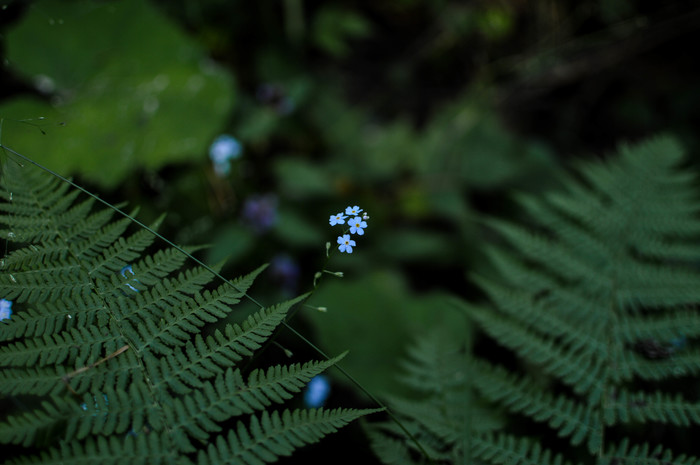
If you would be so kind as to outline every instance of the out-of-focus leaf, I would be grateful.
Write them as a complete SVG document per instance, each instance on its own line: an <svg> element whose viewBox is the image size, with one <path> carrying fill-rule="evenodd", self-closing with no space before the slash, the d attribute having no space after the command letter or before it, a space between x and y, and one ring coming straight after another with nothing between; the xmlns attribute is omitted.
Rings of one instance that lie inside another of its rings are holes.
<svg viewBox="0 0 700 465"><path fill-rule="evenodd" d="M280 210L278 213L278 223L275 229L275 234L281 239L287 243L292 245L301 246L318 245L319 248L323 247L324 240L320 231L320 226L327 224L328 214L320 218L319 227L309 223L300 216L289 210Z"/></svg>
<svg viewBox="0 0 700 465"><path fill-rule="evenodd" d="M314 19L313 30L313 38L316 45L328 53L340 57L344 56L349 52L350 48L347 42L349 39L367 37L371 32L371 26L367 19L355 12L348 10L331 6L327 6L320 10Z"/></svg>
<svg viewBox="0 0 700 465"><path fill-rule="evenodd" d="M333 189L328 174L319 167L300 159L287 157L279 159L275 162L274 169L282 194L291 198L304 198L312 196L326 195L332 193Z"/></svg>
<svg viewBox="0 0 700 465"><path fill-rule="evenodd" d="M309 301L311 305L328 307L325 314L305 308L304 314L316 331L316 337L324 349L331 353L352 347L351 351L343 361L343 366L372 393L402 393L404 388L397 381L397 376L401 371L397 363L405 356L404 346L416 336L434 325L445 323L457 333L464 334L468 327L465 318L447 307L443 296L437 294L424 296L411 292L401 275L393 271L372 271L356 279L346 278L324 282ZM349 382L339 377L339 382Z"/></svg>
<svg viewBox="0 0 700 465"><path fill-rule="evenodd" d="M493 190L525 184L535 176L540 179L547 173L551 174L557 167L554 157L544 146L520 139L507 131L495 114L476 97L467 95L453 106L447 107L433 120L426 132L426 138L423 148L424 157L421 164L423 170L429 172L431 177L440 176L444 178L443 183L456 183L472 189Z"/></svg>
<svg viewBox="0 0 700 465"><path fill-rule="evenodd" d="M393 259L401 261L410 260L408 261L425 260L435 263L454 256L455 247L449 235L417 229L404 229L393 231L391 235L385 235L380 243L380 248L385 254Z"/></svg>
<svg viewBox="0 0 700 465"><path fill-rule="evenodd" d="M477 24L480 31L488 40L499 40L508 37L512 32L514 28L514 14L508 10L498 7L492 7L480 12L477 16Z"/></svg>
<svg viewBox="0 0 700 465"><path fill-rule="evenodd" d="M260 144L266 142L270 137L278 128L279 121L280 117L273 109L262 106L249 106L246 111L244 120L236 127L236 135L243 141L252 144Z"/></svg>
<svg viewBox="0 0 700 465"><path fill-rule="evenodd" d="M241 225L230 225L221 229L216 235L212 246L207 252L206 263L217 263L227 259L230 262L234 262L251 248L255 239L253 232L248 228Z"/></svg>
<svg viewBox="0 0 700 465"><path fill-rule="evenodd" d="M53 95L49 103L23 98L0 105L0 114L6 121L4 143L61 172L78 173L107 187L114 186L136 167L156 168L166 163L201 157L232 105L232 83L230 77L209 60L202 49L147 2L136 0L108 2L46 0L34 3L20 23L6 34L8 65L38 83L39 87ZM28 125L7 125L12 120L19 120L44 116L46 137Z"/></svg>

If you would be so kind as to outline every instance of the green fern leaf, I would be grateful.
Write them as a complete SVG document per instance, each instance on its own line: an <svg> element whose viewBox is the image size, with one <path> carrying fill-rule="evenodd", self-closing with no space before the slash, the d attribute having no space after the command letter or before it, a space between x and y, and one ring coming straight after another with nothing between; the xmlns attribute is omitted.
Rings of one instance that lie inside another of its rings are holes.
<svg viewBox="0 0 700 465"><path fill-rule="evenodd" d="M175 399L175 412L179 412L177 418L167 419L171 429L184 428L190 435L199 440L207 439L210 432L217 432L222 429L212 421L221 422L234 417L264 409L274 403L283 403L304 388L309 380L343 358L344 354L333 359L322 362L309 362L303 365L279 366L271 367L265 372L261 370L254 370L249 376L248 383L244 382L240 370L228 369L212 382L207 382L199 389L182 398Z"/></svg>
<svg viewBox="0 0 700 465"><path fill-rule="evenodd" d="M700 403L690 403L679 394L671 395L658 391L654 393L638 392L633 393L622 389L606 406L605 411L607 423L612 425L621 422L649 422L666 423L685 427L695 424L700 424Z"/></svg>
<svg viewBox="0 0 700 465"><path fill-rule="evenodd" d="M242 422L238 423L235 433L231 430L226 437L220 436L208 448L206 452L202 451L198 456L198 465L239 464L255 465L274 462L278 457L290 455L295 448L318 441L323 437L361 416L378 411L373 410L336 409L331 410L312 409L308 410L284 410L281 414L275 411L270 414L264 412L261 417L251 416L249 425L245 426Z"/></svg>
<svg viewBox="0 0 700 465"><path fill-rule="evenodd" d="M168 439L156 433L133 437L128 435L124 438L113 436L107 438L100 436L81 442L71 442L60 448L52 448L38 456L28 457L8 462L8 465L27 465L31 464L52 465L63 465L67 463L85 465L103 464L108 465L157 464L168 465L172 464L181 465L188 465L192 463L187 457L178 455L177 451L168 447Z"/></svg>
<svg viewBox="0 0 700 465"><path fill-rule="evenodd" d="M471 441L473 445L473 455L478 458L494 464L502 464L511 463L521 465L559 465L570 464L571 462L565 461L560 454L554 455L548 450L541 448L538 443L532 444L528 439L502 434L495 435L487 435L476 437Z"/></svg>
<svg viewBox="0 0 700 465"><path fill-rule="evenodd" d="M451 330L438 326L432 331L421 336L409 349L409 357L403 364L404 373L400 379L416 394L406 398L388 396L388 403L395 415L399 416L407 431L421 444L428 456L417 449L413 441L408 441L407 433L392 422L381 422L368 425L366 429L374 452L386 463L417 464L440 463L477 463L472 441L475 436L504 427L501 418L474 398L472 382L479 376L473 369L464 350L464 337L456 338Z"/></svg>
<svg viewBox="0 0 700 465"><path fill-rule="evenodd" d="M469 374L462 378L424 367L431 362L438 368L443 362L434 358L440 341L425 340L413 346L403 382L421 395L422 399L390 399L395 411L406 420L408 432L422 442L437 464L533 464L565 463L565 455L595 464L696 464L698 459L685 455L675 456L663 446L629 445L623 435L644 438L647 431L658 433L661 428L675 428L691 436L700 421L700 397L694 388L700 371L700 308L700 206L695 176L681 167L683 152L671 138L657 138L635 147L622 147L619 156L602 162L582 163L568 180L564 191L541 196L518 196L522 211L533 220L529 226L498 219L485 220L503 242L486 250L493 266L488 275L474 274L472 279L484 293L488 304L454 302L489 337L513 353L518 361L507 368L463 355L451 370ZM367 428L377 455L386 463L426 464L406 442L406 434L391 424L380 423ZM482 431L471 426L495 417L493 409L509 413L510 423ZM531 428L539 437L529 439L523 432ZM457 379L457 384L445 387L445 379ZM461 401L448 395L460 391Z"/></svg>
<svg viewBox="0 0 700 465"><path fill-rule="evenodd" d="M204 339L198 334L195 338L194 343L186 343L184 352L180 352L176 356L161 359L159 365L153 364L150 358L145 361L149 364L154 373L153 377L155 387L168 386L181 394L190 391L186 386L200 387L204 384L200 380L210 378L223 371L223 367L233 366L245 356L252 355L272 333L275 328L280 324L290 308L300 301L305 299L307 294L296 298L270 308L262 309L252 315L240 326L236 324L226 326L224 334L218 330L213 335Z"/></svg>
<svg viewBox="0 0 700 465"><path fill-rule="evenodd" d="M250 374L235 366L263 347L294 305L306 299L306 295L256 311L240 324L226 324L222 320L229 317L265 267L213 288L212 283L217 268L197 267L188 269L181 249L154 250L154 234L146 229L130 231L131 220L112 220L112 211L93 211L95 201L82 201L54 178L11 163L4 166L0 186L0 233L7 241L8 253L0 263L0 297L13 300L13 317L0 323L0 402L12 407L0 414L0 441L17 445L8 463L168 463L190 463L189 456L207 457L207 441L214 433L245 446L245 455L269 458L290 454L296 447L315 441L370 410L335 410L327 412L286 411L283 415L266 410L273 404L282 404L301 391L311 378L342 359L255 368ZM229 424L243 424L241 418L249 418L250 426L229 430Z"/></svg>
<svg viewBox="0 0 700 465"><path fill-rule="evenodd" d="M674 457L669 450L660 445L654 446L653 448L646 443L642 444L631 445L629 440L625 437L618 446L612 446L610 450L603 459L598 462L602 465L700 465L700 459L689 457L684 454Z"/></svg>
<svg viewBox="0 0 700 465"><path fill-rule="evenodd" d="M700 257L700 217L693 177L676 167L682 159L682 150L669 138L658 138L636 147L622 147L619 156L604 163L586 163L578 166L579 179L571 178L565 193L553 193L542 198L519 196L522 207L535 219L531 228L500 220L488 221L510 247L493 248L490 255L497 270L498 278L473 277L490 301L491 307L463 303L458 304L484 331L527 363L523 376L512 375L486 364L479 364L474 385L488 400L537 421L546 423L561 437L567 437L573 447L584 443L592 456L604 461L609 427L650 422L686 427L699 421L698 403L678 395L655 390L630 392L629 385L700 375L700 350L691 343L700 333L700 317L696 305L700 298L700 275L695 264ZM561 382L569 388L555 395L545 390ZM530 372L549 374L548 383L533 380Z"/></svg>

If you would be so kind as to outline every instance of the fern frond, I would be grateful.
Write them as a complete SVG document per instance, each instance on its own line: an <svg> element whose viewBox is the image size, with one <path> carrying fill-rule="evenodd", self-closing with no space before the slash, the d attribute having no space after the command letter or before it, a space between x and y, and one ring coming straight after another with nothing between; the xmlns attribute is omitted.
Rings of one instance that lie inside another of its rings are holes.
<svg viewBox="0 0 700 465"><path fill-rule="evenodd" d="M0 423L0 443L20 443L27 447L36 440L37 436L65 425L65 441L75 438L82 439L92 435L135 434L142 431L147 424L149 428L158 430L162 428L161 416L151 401L149 393L144 384L132 383L126 391L109 388L101 395L94 396L89 394L84 395L80 404L76 403L74 398L55 396L41 403L41 407L21 414L8 416L7 423Z"/></svg>
<svg viewBox="0 0 700 465"><path fill-rule="evenodd" d="M103 351L103 347L109 342L120 340L120 336L115 336L113 332L115 328L92 326L88 328L73 328L69 331L64 331L58 334L16 342L0 347L0 365L7 367L26 366L36 365L40 366L60 364L69 358L80 360L96 360Z"/></svg>
<svg viewBox="0 0 700 465"><path fill-rule="evenodd" d="M425 463L425 461L419 461L414 459L411 455L405 440L398 439L394 436L384 433L379 428L373 427L367 427L366 432L370 440L372 449L376 456L380 459L382 463L389 465L408 465L412 464Z"/></svg>
<svg viewBox="0 0 700 465"><path fill-rule="evenodd" d="M496 218L485 221L504 241L486 251L494 266L487 277L475 274L471 278L483 292L489 304L454 302L495 342L513 352L519 363L509 363L510 369L464 356L452 370L469 374L454 386L443 386L439 370L426 370L424 362L440 367L436 341L414 343L404 383L423 396L420 401L397 399L390 403L406 421L409 431L421 440L436 463L562 464L565 458L552 452L560 450L590 464L697 464L695 457L677 456L660 446L653 450L646 446L609 446L625 434L645 437L647 422L656 427L689 428L700 423L700 402L693 383L700 372L700 307L700 201L694 176L677 167L683 158L681 149L669 138L657 138L634 148L623 148L620 155L603 163L583 163L567 184L566 191L542 196L519 196L520 204L533 221L529 227ZM382 422L369 428L373 447L386 463L422 464L398 428ZM512 427L522 432L533 421L543 426L533 430L536 438L473 428L472 424L495 416L488 406L514 414ZM482 416L472 417L480 401L486 401ZM674 391L673 380L683 379L683 387ZM462 392L461 402L449 393ZM559 448L557 436L566 440Z"/></svg>
<svg viewBox="0 0 700 465"><path fill-rule="evenodd" d="M424 456L407 437L404 431L391 422L374 423L365 428L370 439L374 451L386 463L421 464L434 463L473 463L475 457L472 453L471 438L478 434L503 428L502 419L490 409L484 408L483 403L474 398L472 382L478 378L478 373L474 371L464 350L465 336L456 338L452 332L439 326L428 333L422 335L409 348L409 356L402 364L404 372L400 378L416 396L408 397L389 396L387 400L392 412L400 417L408 432L418 440L429 457Z"/></svg>
<svg viewBox="0 0 700 465"><path fill-rule="evenodd" d="M21 394L42 396L52 393L63 392L66 386L61 383L62 378L69 370L64 367L60 370L52 366L39 368L29 367L20 369L14 368L3 368L0 372L0 393L4 396L12 396Z"/></svg>
<svg viewBox="0 0 700 465"><path fill-rule="evenodd" d="M113 212L108 210L99 210L86 217L84 222L78 224L66 232L63 236L66 244L68 244L68 249L75 258L79 260L86 258L93 258L101 254L104 248L108 246L118 239L127 229L129 225L129 220L125 218L110 222L113 216ZM137 214L138 210L133 210L132 215ZM59 246L64 244L58 243Z"/></svg>
<svg viewBox="0 0 700 465"><path fill-rule="evenodd" d="M87 298L86 296L93 292L93 287L87 278L85 271L75 264L57 264L42 270L17 271L0 274L0 292L6 299L23 303L36 303L49 300L70 299L74 296L80 299Z"/></svg>
<svg viewBox="0 0 700 465"><path fill-rule="evenodd" d="M641 353L624 353L624 369L629 370L642 380L660 381L666 379L680 378L700 375L700 348L685 348L677 352L672 352L673 347L670 341L668 343L642 339L633 347L638 349ZM651 348L645 348L648 343Z"/></svg>
<svg viewBox="0 0 700 465"><path fill-rule="evenodd" d="M266 371L255 369L249 376L247 383L243 381L240 370L227 369L225 373L216 377L212 382L207 382L200 388L181 398L175 399L175 411L179 416L168 421L172 429L184 428L194 438L201 440L208 438L210 432L217 432L222 429L213 421L222 422L236 416L253 413L258 410L263 410L274 403L283 403L304 388L310 379L334 364L346 355L345 354L327 361L271 367Z"/></svg>
<svg viewBox="0 0 700 465"><path fill-rule="evenodd" d="M624 343L632 345L641 340L671 341L675 340L682 341L688 338L700 337L700 315L696 309L690 308L681 308L673 312L656 313L647 315L635 315L631 318L626 318L623 314L624 322L619 327L617 335Z"/></svg>
<svg viewBox="0 0 700 465"><path fill-rule="evenodd" d="M149 320L153 322L161 320L164 311L191 301L191 295L198 293L214 276L207 270L199 267L179 274L175 279L163 278L149 289L145 291L143 284L136 278L127 283L114 277L112 278L115 289L121 289L121 295L115 295L116 305L111 306L112 313L121 324L127 324L134 327L144 324ZM125 294L132 297L128 299L123 298Z"/></svg>
<svg viewBox="0 0 700 465"><path fill-rule="evenodd" d="M97 320L100 313L104 311L104 302L93 294L87 294L85 298L68 302L41 302L32 308L28 308L22 312L12 316L12 324L0 324L0 341L10 341L14 339L32 337L36 338L57 333L62 330L68 330L73 328L90 326Z"/></svg>
<svg viewBox="0 0 700 465"><path fill-rule="evenodd" d="M495 367L485 362L477 362L474 367L475 376L473 380L473 385L484 397L490 401L499 403L512 412L524 414L536 421L548 423L557 433L561 437L570 436L570 440L573 445L577 445L588 439L587 447L592 454L599 449L601 445L599 441L603 426L598 414L591 406L577 402L569 397L562 395L553 395L529 378L520 378L499 367Z"/></svg>
<svg viewBox="0 0 700 465"><path fill-rule="evenodd" d="M605 421L609 424L636 422L648 422L666 423L686 427L692 424L700 424L700 404L689 402L679 394L673 395L660 392L651 393L641 392L630 392L622 389L605 407Z"/></svg>
<svg viewBox="0 0 700 465"><path fill-rule="evenodd" d="M602 465L700 465L700 459L683 454L676 457L667 449L666 450L661 444L653 447L646 443L642 444L631 445L629 440L625 437L618 446L613 445L607 453L598 463Z"/></svg>
<svg viewBox="0 0 700 465"><path fill-rule="evenodd" d="M490 307L464 303L458 304L491 337L525 361L524 373L516 376L486 364L478 364L474 386L487 400L545 424L575 447L585 443L591 456L602 459L610 427L649 422L685 427L699 423L698 401L656 390L631 390L629 386L700 375L700 351L694 342L700 334L700 270L696 267L700 256L700 203L693 176L677 167L684 155L672 139L658 138L635 147L623 147L618 157L602 163L582 163L563 191L541 197L521 196L517 199L533 220L529 227L494 218L489 224L507 243L490 251L498 277L472 277L490 301ZM554 387L560 390L556 395L545 390Z"/></svg>
<svg viewBox="0 0 700 465"><path fill-rule="evenodd" d="M8 242L8 255L0 263L0 297L13 300L13 316L0 324L0 401L12 407L0 414L0 442L14 443L20 456L13 463L189 463L188 455L204 454L208 437L218 433L242 444L256 457L287 455L297 446L317 440L370 410L340 410L312 413L301 411L269 414L267 407L285 402L304 388L309 379L337 362L343 356L321 362L296 363L245 372L235 366L265 344L292 307L308 295L260 309L239 324L224 324L223 319L229 316L265 267L210 289L217 267L202 266L187 269L183 249L171 243L171 250L153 250L154 235L148 230L129 231L130 220L112 221L111 211L92 212L94 201L82 201L57 180L11 164L5 165L0 189L0 232ZM250 426L227 432L229 425L250 416Z"/></svg>
<svg viewBox="0 0 700 465"><path fill-rule="evenodd" d="M178 455L178 451L169 447L169 440L163 435L154 432L135 436L127 435L126 437L112 436L106 438L102 436L92 437L83 442L74 441L66 444L60 448L52 448L38 456L26 457L8 462L7 465L28 465L32 464L51 465L63 465L67 463L82 465L102 464L107 465L133 465L138 464L145 465L154 464L171 465L188 465L192 463L186 456Z"/></svg>
<svg viewBox="0 0 700 465"><path fill-rule="evenodd" d="M198 465L212 465L234 463L257 465L274 462L278 457L291 455L294 449L315 442L361 416L378 411L372 410L336 409L332 410L316 409L307 410L284 410L281 414L274 410L271 414L264 412L261 417L251 416L249 426L239 422L235 431L230 431L226 437L220 436L216 438L215 444L211 444L206 451L198 454Z"/></svg>
<svg viewBox="0 0 700 465"><path fill-rule="evenodd" d="M83 265L91 279L95 281L107 283L111 281L111 277L118 273L126 266L133 262L140 257L140 253L148 247L154 242L155 238L149 231L144 230L140 230L126 238L120 237L109 246L103 253L96 257L85 261ZM162 218L156 222L161 223Z"/></svg>
<svg viewBox="0 0 700 465"><path fill-rule="evenodd" d="M50 400L43 401L40 408L25 412L19 415L11 415L6 418L5 422L0 423L0 443L7 444L20 444L25 447L29 447L34 443L39 441L37 437L47 430L51 429L57 422L70 416L69 412L76 404L57 397Z"/></svg>
<svg viewBox="0 0 700 465"><path fill-rule="evenodd" d="M592 356L596 347L582 346L579 351L569 350L561 345L553 338L544 338L540 335L510 319L481 308L473 306L459 305L464 309L468 311L470 316L480 323L485 330L502 344L516 351L530 362L540 365L549 373L559 378L570 386L578 393L587 394L593 402L599 400L604 390L603 380L600 375L604 369L603 360Z"/></svg>
<svg viewBox="0 0 700 465"><path fill-rule="evenodd" d="M244 357L252 355L272 333L281 322L291 307L300 301L305 299L308 295L303 295L275 306L263 309L249 316L242 326L235 324L226 326L224 334L218 330L213 335L204 339L198 333L193 343L186 343L184 352L178 352L175 356L162 359L159 365L151 365L155 387L168 386L181 394L190 390L185 386L202 387L202 379L210 378L223 371L223 367L233 366Z"/></svg>
<svg viewBox="0 0 700 465"><path fill-rule="evenodd" d="M440 329L428 333L421 337L416 339L415 343L407 348L407 358L400 363L403 371L399 378L405 385L418 392L425 393L441 393L454 388L461 389L464 377L464 341L459 341L445 335Z"/></svg>
<svg viewBox="0 0 700 465"><path fill-rule="evenodd" d="M549 450L542 449L538 442L533 443L526 439L504 434L476 436L471 441L473 448L473 456L489 463L498 464L514 463L520 465L561 465L570 464L571 462L565 461L562 455L558 454L553 456Z"/></svg>
<svg viewBox="0 0 700 465"><path fill-rule="evenodd" d="M143 342L140 351L150 347L156 352L165 353L173 346L181 346L195 333L207 323L213 323L229 314L232 306L238 303L248 290L255 279L267 266L263 266L245 276L237 279L230 284L226 283L213 292L205 291L195 295L166 310L164 315L165 323L157 326L147 318L139 329Z"/></svg>
<svg viewBox="0 0 700 465"><path fill-rule="evenodd" d="M0 229L0 236L8 240L29 243L37 243L54 240L58 237L61 231L55 222L57 216L65 212L70 205L61 199L65 199L69 187L54 179L34 173L13 180L11 175L4 175L2 190L8 202L2 203L0 210L9 213L5 215L0 215L0 224L11 225L10 229ZM21 184L25 180L32 189L27 192L27 186ZM76 193L72 192L70 197L75 198ZM9 171L6 164L5 172ZM23 195L26 191L29 195Z"/></svg>

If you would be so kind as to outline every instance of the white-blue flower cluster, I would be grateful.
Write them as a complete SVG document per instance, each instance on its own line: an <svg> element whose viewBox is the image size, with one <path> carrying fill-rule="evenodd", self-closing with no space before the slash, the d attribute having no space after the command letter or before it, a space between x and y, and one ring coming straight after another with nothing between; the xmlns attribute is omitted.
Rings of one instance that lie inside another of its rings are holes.
<svg viewBox="0 0 700 465"><path fill-rule="evenodd" d="M356 241L351 239L351 234L364 235L364 229L367 228L367 221L370 217L364 212L361 217L360 215L363 211L359 206L348 206L345 211L345 213L340 213L330 216L329 223L331 226L347 224L349 229L345 231L351 233L338 236L337 241L339 252L352 253L353 248L356 246Z"/></svg>

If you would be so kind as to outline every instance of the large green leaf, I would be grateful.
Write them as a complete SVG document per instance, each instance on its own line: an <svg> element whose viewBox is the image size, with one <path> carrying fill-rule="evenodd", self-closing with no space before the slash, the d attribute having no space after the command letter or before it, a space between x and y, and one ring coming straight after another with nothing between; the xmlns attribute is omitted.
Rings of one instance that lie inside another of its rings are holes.
<svg viewBox="0 0 700 465"><path fill-rule="evenodd" d="M202 157L207 145L223 124L222 119L231 109L233 87L231 78L207 58L201 47L189 38L149 3L137 0L115 2L67 1L36 1L17 25L6 34L7 59L11 67L54 96L46 101L24 97L0 105L0 115L4 120L3 143L25 153L61 172L78 173L107 187L114 186L136 167L156 168L166 163ZM10 122L40 117L46 137L30 125Z"/></svg>
<svg viewBox="0 0 700 465"><path fill-rule="evenodd" d="M411 290L400 273L387 270L369 271L357 279L347 277L342 279L331 278L323 283L309 300L310 305L327 307L327 312L323 313L305 308L304 315L316 331L316 338L324 349L330 353L335 353L339 347L354 347L341 364L372 393L408 393L407 388L399 383L399 361L405 357L405 346L418 335L423 333L433 326L443 324L455 331L456 336L465 337L468 328L466 319L449 308L444 295L435 293L421 294ZM339 382L347 383L347 379L339 378Z"/></svg>

